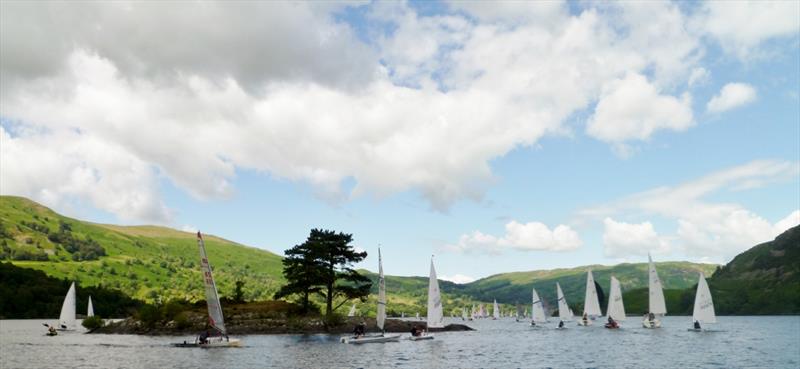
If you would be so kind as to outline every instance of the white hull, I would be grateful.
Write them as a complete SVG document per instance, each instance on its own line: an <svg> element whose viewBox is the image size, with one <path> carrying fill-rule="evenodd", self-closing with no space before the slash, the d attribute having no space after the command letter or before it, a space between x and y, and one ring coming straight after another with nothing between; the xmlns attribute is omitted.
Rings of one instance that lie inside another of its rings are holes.
<svg viewBox="0 0 800 369"><path fill-rule="evenodd" d="M592 321L590 320L585 320L585 321L581 319L582 320L578 320L577 325L580 326L590 326L592 325Z"/></svg>
<svg viewBox="0 0 800 369"><path fill-rule="evenodd" d="M213 339L207 343L201 344L198 342L190 342L176 343L172 345L175 347L185 347L206 348L229 347L241 347L241 340L237 339L221 340Z"/></svg>
<svg viewBox="0 0 800 369"><path fill-rule="evenodd" d="M435 338L434 337L433 335L423 335L421 336L411 336L410 335L409 340L414 341L431 340Z"/></svg>
<svg viewBox="0 0 800 369"><path fill-rule="evenodd" d="M642 327L650 329L659 328L661 327L661 323L660 320L657 319L652 321L647 320L643 320L642 323Z"/></svg>
<svg viewBox="0 0 800 369"><path fill-rule="evenodd" d="M400 340L401 335L383 335L381 336L363 336L358 338L351 336L341 338L339 342L350 344L377 343L396 342Z"/></svg>

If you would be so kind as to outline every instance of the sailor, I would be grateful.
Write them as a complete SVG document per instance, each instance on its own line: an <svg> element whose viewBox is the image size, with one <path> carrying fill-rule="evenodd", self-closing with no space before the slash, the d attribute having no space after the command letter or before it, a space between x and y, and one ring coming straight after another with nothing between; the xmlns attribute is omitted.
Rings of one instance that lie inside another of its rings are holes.
<svg viewBox="0 0 800 369"><path fill-rule="evenodd" d="M696 330L700 330L701 328L701 326L698 320L695 320L694 325L694 329Z"/></svg>
<svg viewBox="0 0 800 369"><path fill-rule="evenodd" d="M608 322L606 325L607 328L617 328L618 325L617 324L615 320L610 316L608 316Z"/></svg>
<svg viewBox="0 0 800 369"><path fill-rule="evenodd" d="M365 326L367 325L363 321L355 327L353 333L356 338L358 338L364 335L365 333Z"/></svg>
<svg viewBox="0 0 800 369"><path fill-rule="evenodd" d="M536 326L536 325L535 321L532 320L530 324L532 326Z"/></svg>
<svg viewBox="0 0 800 369"><path fill-rule="evenodd" d="M584 313L582 318L584 325L588 325L588 317L586 313L584 311Z"/></svg>
<svg viewBox="0 0 800 369"><path fill-rule="evenodd" d="M54 335L56 334L56 330L54 326L50 325L48 328L48 330L49 334Z"/></svg>
<svg viewBox="0 0 800 369"><path fill-rule="evenodd" d="M562 328L564 327L564 323L563 320L560 320L559 323L558 328Z"/></svg>
<svg viewBox="0 0 800 369"><path fill-rule="evenodd" d="M202 344L206 344L208 343L209 331L207 330L203 332L202 332L199 337L199 343Z"/></svg>

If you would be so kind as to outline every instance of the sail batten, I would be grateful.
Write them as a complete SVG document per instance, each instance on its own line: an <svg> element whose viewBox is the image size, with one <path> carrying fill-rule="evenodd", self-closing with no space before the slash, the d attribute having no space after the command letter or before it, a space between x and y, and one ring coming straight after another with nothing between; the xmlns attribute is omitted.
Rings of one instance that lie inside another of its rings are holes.
<svg viewBox="0 0 800 369"><path fill-rule="evenodd" d="M693 321L697 321L705 324L716 323L716 317L713 302L708 285L702 273L700 273L698 283L693 312Z"/></svg>
<svg viewBox="0 0 800 369"><path fill-rule="evenodd" d="M663 291L663 287L660 279L657 274L655 266L649 254L648 253L649 267L649 312L658 315L666 315L667 313Z"/></svg>
<svg viewBox="0 0 800 369"><path fill-rule="evenodd" d="M440 328L444 327L443 316L443 310L440 293L439 286L433 261L431 258L429 281L428 301L427 312L427 328Z"/></svg>
<svg viewBox="0 0 800 369"><path fill-rule="evenodd" d="M212 269L209 263L203 239L199 231L197 234L197 239L201 262L201 270L203 274L207 304L208 306L209 324L223 335L227 335L224 322L222 310L217 290L212 273Z"/></svg>

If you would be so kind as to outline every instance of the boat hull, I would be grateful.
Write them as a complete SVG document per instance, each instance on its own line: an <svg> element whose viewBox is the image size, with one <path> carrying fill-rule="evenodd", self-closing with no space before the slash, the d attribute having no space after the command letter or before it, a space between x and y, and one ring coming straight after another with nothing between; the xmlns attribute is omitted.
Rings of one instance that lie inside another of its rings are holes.
<svg viewBox="0 0 800 369"><path fill-rule="evenodd" d="M173 343L172 345L173 347L192 348L206 348L229 347L241 347L241 340L237 339L230 339L228 340L213 340L205 344L201 344L197 342L193 342Z"/></svg>
<svg viewBox="0 0 800 369"><path fill-rule="evenodd" d="M652 321L646 320L642 321L642 326L645 328L652 329L659 328L661 327L661 323L659 319L658 321L657 319Z"/></svg>
<svg viewBox="0 0 800 369"><path fill-rule="evenodd" d="M409 340L413 341L417 341L430 340L434 339L434 336L432 335L425 335L421 336L413 336L409 337Z"/></svg>
<svg viewBox="0 0 800 369"><path fill-rule="evenodd" d="M348 337L341 337L340 342L348 344L354 344L375 343L396 342L400 340L400 335L384 335L380 336L366 336L357 338L352 336Z"/></svg>

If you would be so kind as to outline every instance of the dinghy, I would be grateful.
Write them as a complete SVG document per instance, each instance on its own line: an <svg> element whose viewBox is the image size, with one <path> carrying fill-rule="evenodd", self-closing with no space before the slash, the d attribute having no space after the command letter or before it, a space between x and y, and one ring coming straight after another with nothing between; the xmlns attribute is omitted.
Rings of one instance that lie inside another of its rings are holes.
<svg viewBox="0 0 800 369"><path fill-rule="evenodd" d="M492 316L493 320L498 320L496 319L500 318L500 314L499 307L495 299L493 303L493 312Z"/></svg>
<svg viewBox="0 0 800 369"><path fill-rule="evenodd" d="M589 270L587 274L586 290L585 295L584 310L582 318L578 322L578 326L588 326L592 324L592 320L601 315L598 297L592 272Z"/></svg>
<svg viewBox="0 0 800 369"><path fill-rule="evenodd" d="M608 302L607 313L609 320L605 327L611 329L615 329L620 328L619 323L620 322L625 320L626 316L623 303L621 289L619 281L613 276L611 278L611 291Z"/></svg>
<svg viewBox="0 0 800 369"><path fill-rule="evenodd" d="M532 290L532 300L531 317L532 315L531 324L532 327L539 327L543 324L547 322L546 315L543 307L543 303L539 296L537 292L534 287Z"/></svg>
<svg viewBox="0 0 800 369"><path fill-rule="evenodd" d="M223 313L215 283L212 274L212 269L208 260L204 243L201 233L197 231L197 241L200 255L201 267L204 283L208 310L209 326L219 334L215 336L204 334L193 342L176 343L174 346L179 347L237 347L241 345L241 340L229 338L227 334L224 322Z"/></svg>
<svg viewBox="0 0 800 369"><path fill-rule="evenodd" d="M59 319L59 325L57 326L57 330L64 331L71 331L75 330L77 326L76 317L76 299L75 284L73 281L63 302Z"/></svg>
<svg viewBox="0 0 800 369"><path fill-rule="evenodd" d="M661 327L661 322L658 318L667 314L663 292L663 287L656 271L655 265L652 260L652 259L648 253L649 267L649 314L647 314L642 322L643 327L648 329L659 328Z"/></svg>
<svg viewBox="0 0 800 369"><path fill-rule="evenodd" d="M354 344L373 343L394 342L399 341L401 335L386 335L384 329L384 325L386 317L386 301L385 282L382 264L380 249L378 249L379 263L379 279L378 277L379 293L377 307L376 322L377 326L381 331L381 335L365 336L356 336L342 337L340 341L343 343Z"/></svg>
<svg viewBox="0 0 800 369"><path fill-rule="evenodd" d="M91 296L89 296L88 302L87 313L87 317L92 317L94 316L94 312L92 302Z"/></svg>
<svg viewBox="0 0 800 369"><path fill-rule="evenodd" d="M559 283L557 281L557 295L558 301L559 321L560 319L559 325L556 329L566 329L566 325L562 324L562 323L570 321L573 319L573 315L572 311L569 307Z"/></svg>
<svg viewBox="0 0 800 369"><path fill-rule="evenodd" d="M716 323L716 317L712 297L707 283L702 272L700 272L699 277L694 305L692 320L694 326L688 330L698 332L706 330L701 327L706 324L712 324Z"/></svg>
<svg viewBox="0 0 800 369"><path fill-rule="evenodd" d="M433 262L433 258L431 258L430 272L429 277L428 305L427 308L427 328L444 328L443 317L443 309L441 301L440 291L435 269ZM426 331L422 331L419 336L411 336L410 340L414 341L425 340L429 340L434 338L434 336Z"/></svg>

